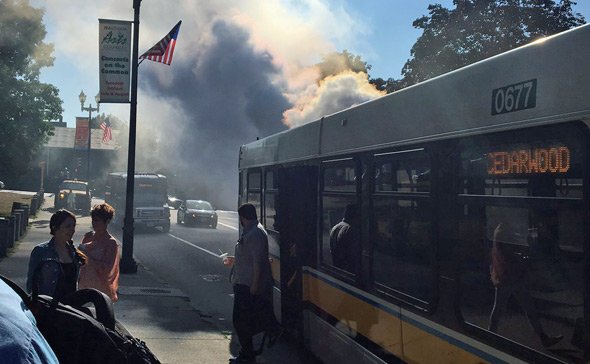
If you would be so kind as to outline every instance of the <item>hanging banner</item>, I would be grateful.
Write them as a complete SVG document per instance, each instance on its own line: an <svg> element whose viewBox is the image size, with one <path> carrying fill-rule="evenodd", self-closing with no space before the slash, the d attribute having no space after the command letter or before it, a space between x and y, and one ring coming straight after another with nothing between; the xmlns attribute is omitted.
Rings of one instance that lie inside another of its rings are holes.
<svg viewBox="0 0 590 364"><path fill-rule="evenodd" d="M131 26L132 22L116 20L99 19L99 69L100 91L100 103L128 103L130 100L131 54Z"/></svg>
<svg viewBox="0 0 590 364"><path fill-rule="evenodd" d="M89 119L86 117L76 117L76 127L75 138L74 149L88 149L89 125Z"/></svg>

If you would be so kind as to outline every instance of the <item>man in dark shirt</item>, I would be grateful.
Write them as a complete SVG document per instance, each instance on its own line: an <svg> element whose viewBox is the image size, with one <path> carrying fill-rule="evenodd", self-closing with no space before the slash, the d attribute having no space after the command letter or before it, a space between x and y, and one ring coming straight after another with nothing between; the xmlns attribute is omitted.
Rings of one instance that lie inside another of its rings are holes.
<svg viewBox="0 0 590 364"><path fill-rule="evenodd" d="M258 221L255 207L248 203L241 206L238 210L239 220L244 230L235 248L235 256L229 256L224 259L225 266L232 266L231 281L234 291L233 324L241 346L240 354L235 358L230 359L230 363L255 363L255 354L251 337L269 326L274 322L272 307L272 280L268 249L268 237L264 228Z"/></svg>
<svg viewBox="0 0 590 364"><path fill-rule="evenodd" d="M358 238L356 222L357 214L356 205L350 204L346 206L343 219L330 230L330 249L334 266L352 273L356 272L356 262L358 258L357 254L358 250Z"/></svg>

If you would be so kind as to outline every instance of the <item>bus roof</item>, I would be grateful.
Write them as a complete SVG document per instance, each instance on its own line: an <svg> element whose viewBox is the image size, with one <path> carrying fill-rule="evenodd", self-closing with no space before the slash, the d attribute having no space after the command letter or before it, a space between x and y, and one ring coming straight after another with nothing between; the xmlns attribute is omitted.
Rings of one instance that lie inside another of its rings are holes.
<svg viewBox="0 0 590 364"><path fill-rule="evenodd" d="M590 113L590 74L587 63L590 58L590 23L526 45L362 104L242 146L240 150L239 169L314 158L335 156L344 153L399 146L417 142L423 142L511 129L576 120L588 120ZM522 97L535 97L526 101L534 106L508 111L516 96L516 88Z"/></svg>

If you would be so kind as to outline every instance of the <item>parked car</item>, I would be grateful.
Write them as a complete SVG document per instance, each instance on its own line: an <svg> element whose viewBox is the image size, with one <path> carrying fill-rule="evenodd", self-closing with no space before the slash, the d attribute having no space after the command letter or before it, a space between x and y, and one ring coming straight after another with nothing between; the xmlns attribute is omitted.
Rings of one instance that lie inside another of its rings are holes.
<svg viewBox="0 0 590 364"><path fill-rule="evenodd" d="M218 217L216 212L208 201L200 200L185 200L180 206L177 213L177 224L183 223L189 225L206 225L215 229L217 227Z"/></svg>
<svg viewBox="0 0 590 364"><path fill-rule="evenodd" d="M178 209L182 203L182 200L177 198L173 196L168 195L167 203L170 208L174 209Z"/></svg>
<svg viewBox="0 0 590 364"><path fill-rule="evenodd" d="M88 184L86 181L78 180L65 180L60 184L58 192L54 195L54 206L56 210L64 208L67 209L72 210L72 208L68 206L68 198L70 193L75 194L75 205L72 212L80 211L83 215L87 215L90 213L91 203L91 195L89 190L88 192Z"/></svg>

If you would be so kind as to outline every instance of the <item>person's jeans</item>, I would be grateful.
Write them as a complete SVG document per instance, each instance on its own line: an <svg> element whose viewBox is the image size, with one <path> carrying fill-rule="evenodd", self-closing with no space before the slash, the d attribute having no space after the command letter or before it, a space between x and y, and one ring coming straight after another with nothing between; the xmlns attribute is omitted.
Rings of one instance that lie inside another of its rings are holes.
<svg viewBox="0 0 590 364"><path fill-rule="evenodd" d="M249 286L237 284L234 287L233 324L242 348L240 354L247 357L255 357L252 339L254 335L272 329L276 324L273 312L272 304L266 296L251 295Z"/></svg>

